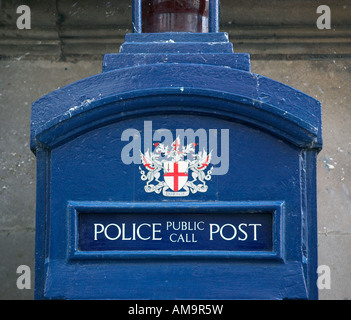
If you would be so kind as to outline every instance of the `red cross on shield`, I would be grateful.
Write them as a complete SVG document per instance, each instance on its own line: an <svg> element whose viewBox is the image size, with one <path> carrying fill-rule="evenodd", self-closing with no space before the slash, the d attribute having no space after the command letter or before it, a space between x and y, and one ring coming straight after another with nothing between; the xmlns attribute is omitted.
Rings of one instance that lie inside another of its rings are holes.
<svg viewBox="0 0 351 320"><path fill-rule="evenodd" d="M167 161L163 163L164 177L164 179L166 183L172 190L176 192L183 188L183 187L186 183L188 179L188 162L184 161L180 161L176 162Z"/></svg>

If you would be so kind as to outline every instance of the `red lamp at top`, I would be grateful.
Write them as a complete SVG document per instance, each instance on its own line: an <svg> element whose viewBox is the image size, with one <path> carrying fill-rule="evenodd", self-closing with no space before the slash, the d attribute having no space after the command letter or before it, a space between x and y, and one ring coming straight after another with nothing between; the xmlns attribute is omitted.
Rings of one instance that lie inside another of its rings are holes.
<svg viewBox="0 0 351 320"><path fill-rule="evenodd" d="M175 32L191 32L204 33L209 32L209 0L142 0L142 33Z"/></svg>

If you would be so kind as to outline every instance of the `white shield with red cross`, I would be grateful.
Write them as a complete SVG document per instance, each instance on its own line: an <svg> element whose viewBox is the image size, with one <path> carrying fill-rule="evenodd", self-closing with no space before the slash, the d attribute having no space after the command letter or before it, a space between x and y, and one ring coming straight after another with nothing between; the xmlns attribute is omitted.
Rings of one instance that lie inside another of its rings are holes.
<svg viewBox="0 0 351 320"><path fill-rule="evenodd" d="M163 163L164 177L164 181L165 181L169 188L176 192L183 188L183 187L186 183L188 179L188 162L184 161L170 162L172 161L167 161Z"/></svg>

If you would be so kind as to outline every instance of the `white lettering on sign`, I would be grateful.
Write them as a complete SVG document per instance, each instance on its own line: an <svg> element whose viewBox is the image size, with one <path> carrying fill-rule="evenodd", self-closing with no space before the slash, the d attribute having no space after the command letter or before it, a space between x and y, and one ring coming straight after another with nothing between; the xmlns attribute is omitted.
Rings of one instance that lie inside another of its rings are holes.
<svg viewBox="0 0 351 320"><path fill-rule="evenodd" d="M218 232L220 236L223 240L230 241L236 238L238 234L237 228L232 224L225 224L221 226L217 224L210 224L210 240L214 240L214 234L218 234ZM243 241L247 240L248 236L247 232L244 229L244 227L253 227L253 241L257 241L257 228L258 226L262 226L262 224L250 224L248 225L244 223L241 223L238 227L239 231L245 236L243 238L238 236L238 241Z"/></svg>
<svg viewBox="0 0 351 320"><path fill-rule="evenodd" d="M97 222L94 226L94 240L98 240L98 235L103 234L107 240L115 240L120 239L123 241L135 240L139 239L144 241L151 240L161 240L163 239L156 236L162 231L158 228L161 226L161 223L151 223L153 224L145 223L139 224L137 227L136 222L132 224L131 230L126 231L126 224L122 223L120 227L118 224L112 223L105 226Z"/></svg>
<svg viewBox="0 0 351 320"><path fill-rule="evenodd" d="M221 239L227 241L231 241L235 239L242 241L257 241L258 237L258 231L262 224L252 224L242 223L235 225L229 223L223 224L209 223L206 225L204 221L167 221L164 224L160 223L119 223L121 224L112 223L105 225L101 223L94 223L94 242L104 238L111 241L119 240L124 241L133 241L137 240L148 241L158 241L163 240L162 231L167 235L167 239L173 243L186 242L184 243L197 242L196 236L198 232L206 232L210 241Z"/></svg>
<svg viewBox="0 0 351 320"><path fill-rule="evenodd" d="M179 230L185 231L186 230L191 231L200 230L204 230L204 222L202 221L198 222L194 221L196 222L177 221L179 222L171 221L167 221L166 225L167 230L172 229L176 231Z"/></svg>

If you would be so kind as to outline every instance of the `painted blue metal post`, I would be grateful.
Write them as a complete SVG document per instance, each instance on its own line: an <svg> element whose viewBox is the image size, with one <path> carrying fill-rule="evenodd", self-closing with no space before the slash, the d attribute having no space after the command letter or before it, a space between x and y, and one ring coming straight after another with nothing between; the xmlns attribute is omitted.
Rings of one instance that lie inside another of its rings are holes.
<svg viewBox="0 0 351 320"><path fill-rule="evenodd" d="M210 19L209 30L211 32L219 32L219 0L211 0L213 1L209 1L209 15Z"/></svg>
<svg viewBox="0 0 351 320"><path fill-rule="evenodd" d="M119 54L105 54L103 62L103 72L54 91L33 103L31 123L31 148L37 158L36 273L35 299L318 299L317 272L316 156L322 147L321 105L319 101L291 87L251 72L249 54L235 54L226 33L218 32L218 1L210 1L209 33L174 32L156 33L142 33L141 1L133 1L133 33L127 34Z"/></svg>
<svg viewBox="0 0 351 320"><path fill-rule="evenodd" d="M133 0L133 11L132 15L133 33L141 33L142 31L142 0Z"/></svg>

